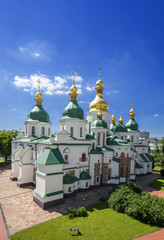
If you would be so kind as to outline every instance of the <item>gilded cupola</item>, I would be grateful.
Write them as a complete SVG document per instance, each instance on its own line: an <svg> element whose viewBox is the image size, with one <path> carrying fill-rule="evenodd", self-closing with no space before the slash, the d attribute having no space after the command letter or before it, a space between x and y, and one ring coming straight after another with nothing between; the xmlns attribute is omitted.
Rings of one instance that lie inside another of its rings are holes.
<svg viewBox="0 0 164 240"><path fill-rule="evenodd" d="M90 107L90 112L98 111L100 110L106 112L108 112L108 104L103 98L103 92L104 88L103 86L104 84L102 80L101 79L101 68L99 68L99 79L96 83L96 95L95 99L91 102Z"/></svg>
<svg viewBox="0 0 164 240"><path fill-rule="evenodd" d="M133 108L133 100L132 102L132 107L129 113L131 113L129 115L130 119L129 120L126 124L126 126L129 132L132 131L138 131L138 125L134 118L135 114L135 112Z"/></svg>
<svg viewBox="0 0 164 240"><path fill-rule="evenodd" d="M78 104L77 99L78 94L77 93L77 89L75 85L75 74L76 76L75 72L71 73L73 74L73 85L71 86L69 95L70 97L70 101L69 103L63 111L63 118L74 118L83 119L84 117L84 113L82 109Z"/></svg>

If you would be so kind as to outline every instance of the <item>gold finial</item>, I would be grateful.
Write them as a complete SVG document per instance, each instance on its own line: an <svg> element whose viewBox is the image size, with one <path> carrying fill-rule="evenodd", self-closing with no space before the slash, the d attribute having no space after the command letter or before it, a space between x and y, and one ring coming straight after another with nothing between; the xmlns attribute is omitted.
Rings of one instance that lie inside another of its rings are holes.
<svg viewBox="0 0 164 240"><path fill-rule="evenodd" d="M73 82L75 85L75 78L76 74L75 71L72 72L73 76Z"/></svg>
<svg viewBox="0 0 164 240"><path fill-rule="evenodd" d="M98 119L102 119L103 114L102 113L100 109L98 113L97 112L97 117Z"/></svg>
<svg viewBox="0 0 164 240"><path fill-rule="evenodd" d="M70 89L70 94L69 92L70 98L70 100L77 100L77 95L78 97L77 90L77 89L75 85L75 78L76 74L75 71L72 72L73 76L73 84L71 88Z"/></svg>
<svg viewBox="0 0 164 240"><path fill-rule="evenodd" d="M36 96L35 100L35 104L38 105L42 105L43 99L42 98L42 94L40 92L40 83L41 83L40 79L37 80L38 84L38 91L35 96Z"/></svg>
<svg viewBox="0 0 164 240"><path fill-rule="evenodd" d="M101 76L101 67L99 67L99 79Z"/></svg>
<svg viewBox="0 0 164 240"><path fill-rule="evenodd" d="M64 124L62 124L62 130L64 130Z"/></svg>
<svg viewBox="0 0 164 240"><path fill-rule="evenodd" d="M114 114L115 108L113 108L113 109L112 122L113 123L115 123L115 115Z"/></svg>
<svg viewBox="0 0 164 240"><path fill-rule="evenodd" d="M124 121L122 117L122 111L121 114L119 121L119 124L123 124Z"/></svg>
<svg viewBox="0 0 164 240"><path fill-rule="evenodd" d="M40 92L40 83L41 83L40 79L37 80L38 84L38 92Z"/></svg>
<svg viewBox="0 0 164 240"><path fill-rule="evenodd" d="M134 109L133 108L134 100L132 100L132 108L131 108L129 116L130 116L130 119L134 119L135 113Z"/></svg>
<svg viewBox="0 0 164 240"><path fill-rule="evenodd" d="M133 108L134 100L132 100L132 110Z"/></svg>

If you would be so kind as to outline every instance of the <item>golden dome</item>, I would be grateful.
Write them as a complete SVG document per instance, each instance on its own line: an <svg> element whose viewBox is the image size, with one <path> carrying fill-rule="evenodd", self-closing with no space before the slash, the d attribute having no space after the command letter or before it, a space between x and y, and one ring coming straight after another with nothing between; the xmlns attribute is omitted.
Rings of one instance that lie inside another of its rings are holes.
<svg viewBox="0 0 164 240"><path fill-rule="evenodd" d="M90 103L90 112L97 111L101 110L102 111L108 112L108 104L103 98L103 88L104 90L103 85L104 83L103 82L100 78L101 77L101 73L99 73L99 80L96 83L96 96L94 100ZM101 71L101 68L98 69Z"/></svg>
<svg viewBox="0 0 164 240"><path fill-rule="evenodd" d="M42 105L43 99L42 98L42 94L40 92L40 82L41 84L40 80L36 81L38 82L38 91L35 96L36 97L35 100L35 104L38 105Z"/></svg>
<svg viewBox="0 0 164 240"><path fill-rule="evenodd" d="M112 123L115 123L116 119L114 113L112 116Z"/></svg>
<svg viewBox="0 0 164 240"><path fill-rule="evenodd" d="M120 125L123 124L124 121L122 117L122 112L119 120L119 123Z"/></svg>
<svg viewBox="0 0 164 240"><path fill-rule="evenodd" d="M131 108L129 116L130 116L130 119L134 119L135 113L134 109L133 108L133 100L132 103L132 108Z"/></svg>
<svg viewBox="0 0 164 240"><path fill-rule="evenodd" d="M70 94L70 100L77 100L77 95L78 97L77 90L77 89L75 85L75 77L76 73L75 72L71 73L73 74L73 85L71 86L69 96Z"/></svg>
<svg viewBox="0 0 164 240"><path fill-rule="evenodd" d="M98 114L97 112L97 117L98 119L102 119L103 113L102 115L101 110L99 110Z"/></svg>

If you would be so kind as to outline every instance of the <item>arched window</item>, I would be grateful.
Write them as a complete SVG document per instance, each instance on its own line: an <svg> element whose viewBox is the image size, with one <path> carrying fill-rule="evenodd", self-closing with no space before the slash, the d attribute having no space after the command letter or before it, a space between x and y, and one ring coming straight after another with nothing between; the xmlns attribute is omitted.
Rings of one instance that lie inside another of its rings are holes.
<svg viewBox="0 0 164 240"><path fill-rule="evenodd" d="M118 157L118 153L116 151L116 157Z"/></svg>
<svg viewBox="0 0 164 240"><path fill-rule="evenodd" d="M88 182L86 182L86 187L88 187Z"/></svg>
<svg viewBox="0 0 164 240"><path fill-rule="evenodd" d="M71 187L69 187L68 190L68 192L71 192Z"/></svg>
<svg viewBox="0 0 164 240"><path fill-rule="evenodd" d="M45 134L45 128L43 126L41 129L41 135L44 136Z"/></svg>
<svg viewBox="0 0 164 240"><path fill-rule="evenodd" d="M129 153L127 153L127 157L129 157Z"/></svg>
<svg viewBox="0 0 164 240"><path fill-rule="evenodd" d="M91 122L89 122L89 133L91 133Z"/></svg>
<svg viewBox="0 0 164 240"><path fill-rule="evenodd" d="M120 156L122 157L120 158L124 158L125 157L125 153L123 151Z"/></svg>
<svg viewBox="0 0 164 240"><path fill-rule="evenodd" d="M97 144L100 145L100 133L98 133L98 135Z"/></svg>
<svg viewBox="0 0 164 240"><path fill-rule="evenodd" d="M122 166L120 169L120 177L123 177L124 169Z"/></svg>
<svg viewBox="0 0 164 240"><path fill-rule="evenodd" d="M133 142L133 136L131 136L131 142Z"/></svg>
<svg viewBox="0 0 164 240"><path fill-rule="evenodd" d="M65 155L64 159L66 163L67 162L68 164L68 155Z"/></svg>
<svg viewBox="0 0 164 240"><path fill-rule="evenodd" d="M122 141L123 140L123 136L121 136Z"/></svg>
<svg viewBox="0 0 164 240"><path fill-rule="evenodd" d="M94 149L95 145L96 144L92 143L92 149Z"/></svg>
<svg viewBox="0 0 164 240"><path fill-rule="evenodd" d="M48 136L50 136L50 128L48 128Z"/></svg>
<svg viewBox="0 0 164 240"><path fill-rule="evenodd" d="M82 155L82 162L86 161L86 154L84 152Z"/></svg>
<svg viewBox="0 0 164 240"><path fill-rule="evenodd" d="M73 127L70 128L70 133L73 138Z"/></svg>
<svg viewBox="0 0 164 240"><path fill-rule="evenodd" d="M105 133L103 133L103 145L105 145Z"/></svg>
<svg viewBox="0 0 164 240"><path fill-rule="evenodd" d="M35 135L35 128L36 127L32 126L32 135Z"/></svg>
<svg viewBox="0 0 164 240"><path fill-rule="evenodd" d="M130 176L129 175L129 170L127 166L126 168L126 177Z"/></svg>
<svg viewBox="0 0 164 240"><path fill-rule="evenodd" d="M27 134L27 124L25 128L26 136Z"/></svg>
<svg viewBox="0 0 164 240"><path fill-rule="evenodd" d="M82 127L80 127L80 137L82 137Z"/></svg>
<svg viewBox="0 0 164 240"><path fill-rule="evenodd" d="M99 177L96 178L97 183L99 183Z"/></svg>

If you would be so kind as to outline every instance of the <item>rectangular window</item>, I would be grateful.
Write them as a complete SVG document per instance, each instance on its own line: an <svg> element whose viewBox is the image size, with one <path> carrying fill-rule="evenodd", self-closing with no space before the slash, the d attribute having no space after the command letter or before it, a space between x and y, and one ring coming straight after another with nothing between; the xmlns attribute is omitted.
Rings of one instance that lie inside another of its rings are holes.
<svg viewBox="0 0 164 240"><path fill-rule="evenodd" d="M70 132L70 133L73 138L73 127L71 127Z"/></svg>
<svg viewBox="0 0 164 240"><path fill-rule="evenodd" d="M80 127L80 137L82 137L82 127Z"/></svg>

